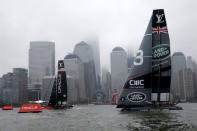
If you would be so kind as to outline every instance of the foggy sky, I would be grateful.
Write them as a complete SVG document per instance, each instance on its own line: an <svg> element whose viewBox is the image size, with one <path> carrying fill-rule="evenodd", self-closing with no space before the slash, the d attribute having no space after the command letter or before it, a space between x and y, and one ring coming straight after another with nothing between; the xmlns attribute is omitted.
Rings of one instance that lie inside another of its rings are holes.
<svg viewBox="0 0 197 131"><path fill-rule="evenodd" d="M42 40L45 41L51 41L55 42L56 52L56 64L58 59L63 59L65 55L72 52L75 45L81 41L86 40L93 35L99 39L101 60L101 66L110 67L110 54L112 49L116 46L122 46L125 50L129 49L135 51L138 49L143 37L153 9L163 8L165 11L171 43L172 52L177 51L182 51L186 56L191 55L196 61L197 57L197 37L196 33L197 25L197 0L0 0L0 76L8 72L12 71L12 68L28 68L28 56L29 42Z"/></svg>

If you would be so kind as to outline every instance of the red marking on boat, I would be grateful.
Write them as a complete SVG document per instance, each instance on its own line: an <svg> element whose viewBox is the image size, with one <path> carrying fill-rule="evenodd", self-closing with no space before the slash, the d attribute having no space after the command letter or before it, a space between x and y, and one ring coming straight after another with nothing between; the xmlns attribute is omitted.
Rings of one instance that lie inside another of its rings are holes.
<svg viewBox="0 0 197 131"><path fill-rule="evenodd" d="M13 110L13 106L4 106L3 105L2 110Z"/></svg>
<svg viewBox="0 0 197 131"><path fill-rule="evenodd" d="M49 106L45 106L43 107L42 108L42 109L46 109L50 110L54 107Z"/></svg>
<svg viewBox="0 0 197 131"><path fill-rule="evenodd" d="M113 105L117 104L118 98L118 93L114 93L113 95L112 104Z"/></svg>
<svg viewBox="0 0 197 131"><path fill-rule="evenodd" d="M42 112L42 108L40 104L23 104L18 112L18 113L22 113L35 112Z"/></svg>
<svg viewBox="0 0 197 131"><path fill-rule="evenodd" d="M131 79L142 75L148 73L152 71L151 69L150 71L142 72L129 77L127 78L130 79Z"/></svg>

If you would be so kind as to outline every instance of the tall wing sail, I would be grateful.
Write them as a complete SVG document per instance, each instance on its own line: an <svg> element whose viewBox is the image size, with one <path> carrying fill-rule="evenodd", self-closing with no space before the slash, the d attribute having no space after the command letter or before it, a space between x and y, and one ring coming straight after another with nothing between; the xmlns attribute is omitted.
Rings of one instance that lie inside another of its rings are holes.
<svg viewBox="0 0 197 131"><path fill-rule="evenodd" d="M64 63L63 60L59 60L58 63L58 67L57 82L57 97L58 105L66 104L67 100L67 87L66 72L64 67Z"/></svg>
<svg viewBox="0 0 197 131"><path fill-rule="evenodd" d="M151 91L152 93L151 85L151 81L152 61L152 16L151 18L146 31L143 39L134 61L133 67L127 80L119 96L118 102L117 104L117 108L125 108L137 106L144 106L151 103Z"/></svg>
<svg viewBox="0 0 197 131"><path fill-rule="evenodd" d="M50 98L49 103L48 105L53 106L57 105L57 96L56 89L57 91L56 84L56 77L53 84L53 88L52 89Z"/></svg>
<svg viewBox="0 0 197 131"><path fill-rule="evenodd" d="M158 9L153 11L152 31L152 83L153 101L169 101L170 86L171 76L171 66L170 47L170 43L168 31L165 17L164 10L162 9Z"/></svg>

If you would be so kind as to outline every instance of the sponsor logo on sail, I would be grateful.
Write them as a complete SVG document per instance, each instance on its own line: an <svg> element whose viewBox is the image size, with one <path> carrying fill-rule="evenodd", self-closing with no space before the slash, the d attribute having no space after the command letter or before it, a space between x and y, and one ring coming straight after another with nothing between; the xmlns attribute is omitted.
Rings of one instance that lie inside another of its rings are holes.
<svg viewBox="0 0 197 131"><path fill-rule="evenodd" d="M153 46L152 53L152 59L155 60L162 60L168 58L170 55L170 48L168 44L160 44L162 45L158 45L154 47Z"/></svg>
<svg viewBox="0 0 197 131"><path fill-rule="evenodd" d="M144 88L144 80L129 80L129 83L130 87L128 88Z"/></svg>
<svg viewBox="0 0 197 131"><path fill-rule="evenodd" d="M160 14L156 14L157 20L156 24L157 23L163 23L164 21L163 19L162 21L164 14L158 15Z"/></svg>
<svg viewBox="0 0 197 131"><path fill-rule="evenodd" d="M129 101L134 102L141 102L145 100L146 99L146 95L144 93L140 92L134 92L129 94L128 93L127 97Z"/></svg>
<svg viewBox="0 0 197 131"><path fill-rule="evenodd" d="M58 74L57 87L58 94L59 93L61 93L62 92L61 87L61 74Z"/></svg>

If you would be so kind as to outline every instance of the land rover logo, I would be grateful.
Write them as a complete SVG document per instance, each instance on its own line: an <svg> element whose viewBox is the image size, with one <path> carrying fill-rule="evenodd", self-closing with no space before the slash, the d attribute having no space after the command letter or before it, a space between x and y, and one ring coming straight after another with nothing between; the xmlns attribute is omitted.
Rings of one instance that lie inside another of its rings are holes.
<svg viewBox="0 0 197 131"><path fill-rule="evenodd" d="M162 45L158 45L154 47L153 46L152 53L152 59L155 60L162 60L168 58L170 54L170 48L168 44L160 44Z"/></svg>
<svg viewBox="0 0 197 131"><path fill-rule="evenodd" d="M127 97L129 101L134 102L141 102L145 100L146 99L146 95L144 93L140 92L134 92L129 94L128 93Z"/></svg>

